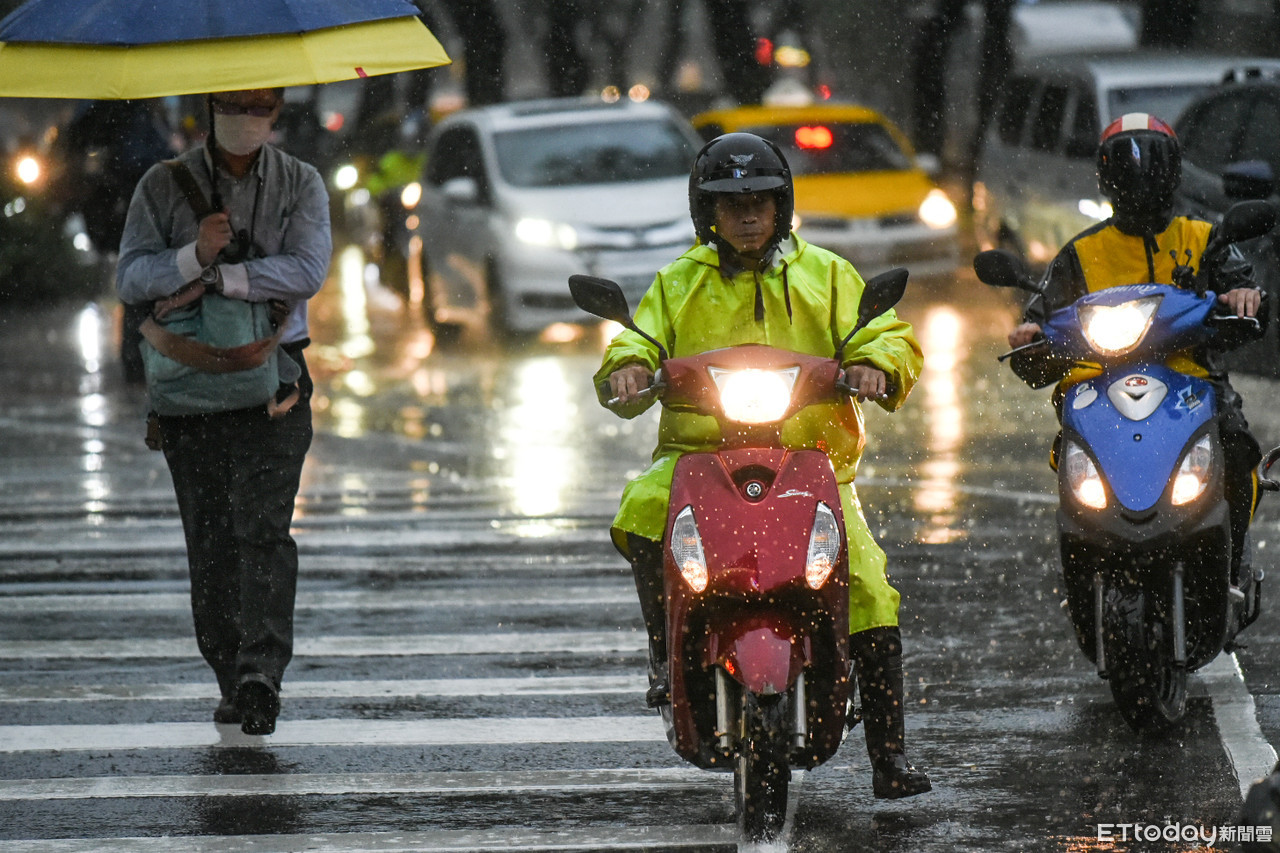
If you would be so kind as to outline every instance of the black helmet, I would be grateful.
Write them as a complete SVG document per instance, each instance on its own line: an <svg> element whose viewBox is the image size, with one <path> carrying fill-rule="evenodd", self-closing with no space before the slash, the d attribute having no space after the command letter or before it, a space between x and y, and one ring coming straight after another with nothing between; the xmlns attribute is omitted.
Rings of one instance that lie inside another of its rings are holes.
<svg viewBox="0 0 1280 853"><path fill-rule="evenodd" d="M695 157L689 180L689 198L690 212L698 239L706 245L714 241L715 195L773 192L777 200L773 245L785 238L790 232L794 205L794 199L791 170L779 148L770 141L751 133L737 132L722 135L708 142Z"/></svg>
<svg viewBox="0 0 1280 853"><path fill-rule="evenodd" d="M1157 117L1143 113L1132 113L1115 120L1103 132L1098 150L1097 163L1100 192L1111 201L1118 218L1135 222L1154 219L1166 221L1173 202L1173 195L1181 180L1180 147L1173 129Z"/></svg>

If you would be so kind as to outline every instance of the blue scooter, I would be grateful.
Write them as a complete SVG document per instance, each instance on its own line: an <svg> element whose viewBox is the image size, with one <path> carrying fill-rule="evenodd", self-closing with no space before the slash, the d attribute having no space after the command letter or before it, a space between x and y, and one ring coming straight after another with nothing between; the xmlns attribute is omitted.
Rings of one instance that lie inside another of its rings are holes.
<svg viewBox="0 0 1280 853"><path fill-rule="evenodd" d="M1183 266L1178 286L1139 283L1091 292L1049 316L1041 338L1002 356L1002 360L1034 347L1073 364L1072 380L1060 399L1061 436L1055 450L1059 483L1058 525L1068 613L1082 650L1108 682L1120 714L1137 731L1161 732L1177 725L1185 714L1187 674L1209 663L1260 615L1263 572L1246 561L1232 577L1232 537L1226 496L1218 394L1207 380L1166 367L1168 357L1224 334L1242 335L1240 324L1257 326L1257 320L1226 314L1214 293L1195 288L1193 271ZM1204 255L1209 259L1235 241L1264 233L1275 224L1275 212L1263 202L1245 202L1231 209ZM997 249L977 255L973 264L979 278L987 284L1041 292L1014 255ZM1259 466L1259 486L1270 492L1280 488L1268 475L1280 452L1276 447Z"/></svg>

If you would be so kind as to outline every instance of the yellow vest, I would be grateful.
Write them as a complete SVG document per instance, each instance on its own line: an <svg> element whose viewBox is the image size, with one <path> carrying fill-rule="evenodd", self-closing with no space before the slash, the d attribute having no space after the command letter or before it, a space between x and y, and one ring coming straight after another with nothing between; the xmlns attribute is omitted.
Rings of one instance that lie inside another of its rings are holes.
<svg viewBox="0 0 1280 853"><path fill-rule="evenodd" d="M1093 292L1116 286L1138 283L1173 284L1173 271L1176 264L1185 264L1197 271L1212 228L1211 223L1176 216L1167 229L1155 237L1157 249L1149 260L1144 237L1126 234L1113 225L1076 239L1073 244L1088 291ZM1184 351L1171 357L1166 363L1168 367L1181 373L1202 377L1206 375L1206 370L1192 358L1189 352ZM1099 373L1096 368L1075 368L1058 384L1061 390Z"/></svg>

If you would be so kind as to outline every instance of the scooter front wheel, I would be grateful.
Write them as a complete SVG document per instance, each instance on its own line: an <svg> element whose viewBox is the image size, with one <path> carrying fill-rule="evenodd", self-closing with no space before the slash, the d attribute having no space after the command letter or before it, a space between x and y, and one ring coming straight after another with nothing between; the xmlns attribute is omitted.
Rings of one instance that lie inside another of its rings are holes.
<svg viewBox="0 0 1280 853"><path fill-rule="evenodd" d="M738 741L735 764L735 795L739 826L745 839L752 842L773 841L779 838L785 821L790 770L788 758L788 709L784 695L760 696L744 690L742 696L741 736Z"/></svg>
<svg viewBox="0 0 1280 853"><path fill-rule="evenodd" d="M1137 732L1162 733L1176 726L1184 717L1186 706L1186 667L1175 662L1170 638L1164 621L1141 590L1111 590L1107 593L1104 612L1104 647L1109 685L1118 709L1128 724Z"/></svg>

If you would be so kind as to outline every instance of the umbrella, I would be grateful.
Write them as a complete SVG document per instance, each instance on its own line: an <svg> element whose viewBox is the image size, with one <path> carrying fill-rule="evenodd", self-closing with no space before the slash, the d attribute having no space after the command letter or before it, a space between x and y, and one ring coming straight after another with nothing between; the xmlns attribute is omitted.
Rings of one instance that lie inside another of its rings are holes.
<svg viewBox="0 0 1280 853"><path fill-rule="evenodd" d="M0 96L91 99L136 99L208 92L316 84L443 65L451 61L440 44L418 17L418 9L408 0L30 0L0 21Z"/></svg>

